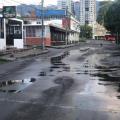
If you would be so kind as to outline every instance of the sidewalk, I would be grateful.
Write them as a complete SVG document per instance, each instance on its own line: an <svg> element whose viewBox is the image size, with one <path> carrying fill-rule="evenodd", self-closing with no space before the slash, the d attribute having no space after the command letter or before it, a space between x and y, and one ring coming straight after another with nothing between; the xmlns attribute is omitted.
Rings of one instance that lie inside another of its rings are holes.
<svg viewBox="0 0 120 120"><path fill-rule="evenodd" d="M20 50L14 49L3 51L1 52L0 50L0 59L4 60L8 60L13 61L20 58L23 58L35 56L42 54L48 53L49 51L47 49L43 50L39 48L31 48L27 49L22 49ZM77 43L75 44L65 45L55 46L51 46L48 48L62 49L63 49L76 46L80 44L81 43Z"/></svg>
<svg viewBox="0 0 120 120"><path fill-rule="evenodd" d="M77 43L75 44L64 45L56 46L51 46L50 48L62 49L72 47L80 44L81 43Z"/></svg>
<svg viewBox="0 0 120 120"><path fill-rule="evenodd" d="M19 50L14 50L1 52L0 57L0 58L4 60L8 60L12 61L20 58L23 58L35 56L42 54L48 53L48 50L47 49L43 50L38 48L33 48L29 49Z"/></svg>

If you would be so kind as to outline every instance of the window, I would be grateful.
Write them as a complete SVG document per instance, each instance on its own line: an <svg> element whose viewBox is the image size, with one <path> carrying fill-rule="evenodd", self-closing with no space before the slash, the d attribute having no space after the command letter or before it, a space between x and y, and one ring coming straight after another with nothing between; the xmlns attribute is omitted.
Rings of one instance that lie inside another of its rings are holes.
<svg viewBox="0 0 120 120"><path fill-rule="evenodd" d="M15 26L14 29L14 34L22 34L21 26Z"/></svg>
<svg viewBox="0 0 120 120"><path fill-rule="evenodd" d="M0 20L0 38L4 38L4 21L1 17Z"/></svg>
<svg viewBox="0 0 120 120"><path fill-rule="evenodd" d="M89 8L85 8L85 11L89 11Z"/></svg>

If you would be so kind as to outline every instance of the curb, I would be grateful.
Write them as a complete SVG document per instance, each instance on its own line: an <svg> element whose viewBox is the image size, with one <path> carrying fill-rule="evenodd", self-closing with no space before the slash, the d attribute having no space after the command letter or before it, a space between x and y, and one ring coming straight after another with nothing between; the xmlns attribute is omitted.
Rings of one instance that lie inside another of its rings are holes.
<svg viewBox="0 0 120 120"><path fill-rule="evenodd" d="M35 53L27 55L26 55L19 57L10 57L4 58L6 57L0 57L4 60L10 61L14 61L21 58L33 57L36 56L48 53L49 51L50 50L45 50L39 53Z"/></svg>
<svg viewBox="0 0 120 120"><path fill-rule="evenodd" d="M62 49L68 48L71 47L78 46L80 44L71 44L73 45L69 45L65 46L66 45L62 46L52 46L48 48Z"/></svg>

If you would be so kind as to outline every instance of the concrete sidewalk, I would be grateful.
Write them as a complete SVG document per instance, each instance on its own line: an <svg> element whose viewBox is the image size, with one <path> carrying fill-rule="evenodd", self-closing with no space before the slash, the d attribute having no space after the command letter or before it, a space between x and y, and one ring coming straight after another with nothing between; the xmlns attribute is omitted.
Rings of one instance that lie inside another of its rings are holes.
<svg viewBox="0 0 120 120"><path fill-rule="evenodd" d="M20 49L22 50L13 49L1 52L0 53L0 59L13 61L20 58L23 58L35 56L42 54L48 53L49 52L48 49L43 50L39 48L30 48L28 49ZM48 48L63 49L71 47L77 46L81 44L81 42L78 43L66 45L54 46L48 47Z"/></svg>
<svg viewBox="0 0 120 120"><path fill-rule="evenodd" d="M35 56L42 54L48 53L48 50L47 49L43 50L38 48L33 48L29 49L20 50L16 51L18 50L14 51L14 50L10 52L8 50L5 54L5 50L3 55L2 53L0 56L1 59L8 60L12 61L20 58L23 58Z"/></svg>
<svg viewBox="0 0 120 120"><path fill-rule="evenodd" d="M79 45L81 43L77 43L75 44L62 45L56 46L52 46L49 48L61 49L72 47Z"/></svg>

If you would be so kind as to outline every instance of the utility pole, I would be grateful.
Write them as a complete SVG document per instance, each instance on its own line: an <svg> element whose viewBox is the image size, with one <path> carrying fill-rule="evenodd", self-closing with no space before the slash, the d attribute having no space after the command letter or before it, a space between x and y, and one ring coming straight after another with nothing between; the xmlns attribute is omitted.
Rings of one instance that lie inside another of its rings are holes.
<svg viewBox="0 0 120 120"><path fill-rule="evenodd" d="M45 45L44 36L44 28L45 30L44 25L44 0L41 0L41 12L42 24L42 49L45 49Z"/></svg>
<svg viewBox="0 0 120 120"><path fill-rule="evenodd" d="M66 34L65 45L67 45L68 41L68 6L66 6L66 18L65 22L66 26Z"/></svg>
<svg viewBox="0 0 120 120"><path fill-rule="evenodd" d="M70 28L70 23L71 17L70 19L71 14L68 10L68 6L66 6L66 18L65 16L66 22L65 21L66 27L66 46L68 43L68 37L70 30L69 32Z"/></svg>

